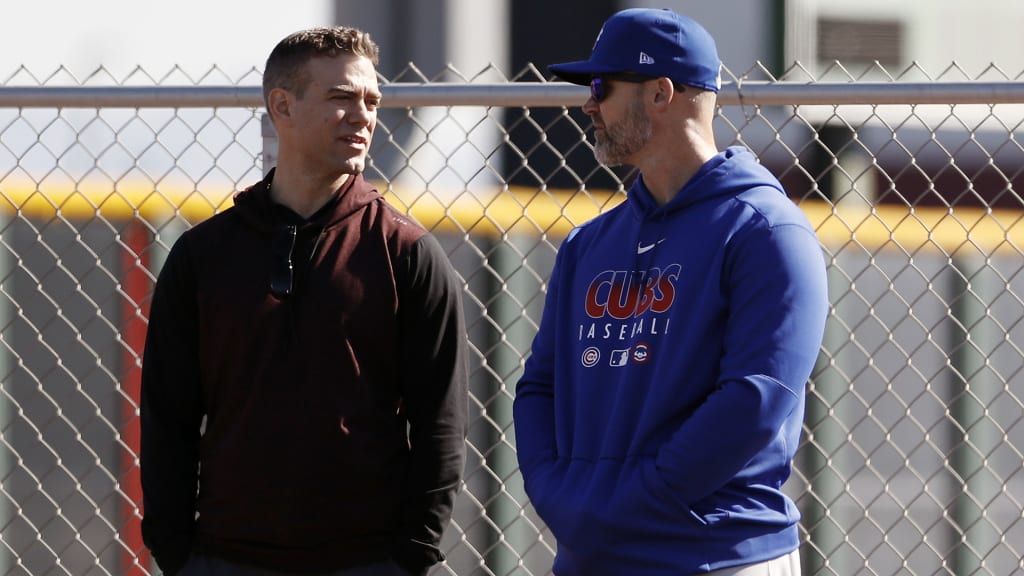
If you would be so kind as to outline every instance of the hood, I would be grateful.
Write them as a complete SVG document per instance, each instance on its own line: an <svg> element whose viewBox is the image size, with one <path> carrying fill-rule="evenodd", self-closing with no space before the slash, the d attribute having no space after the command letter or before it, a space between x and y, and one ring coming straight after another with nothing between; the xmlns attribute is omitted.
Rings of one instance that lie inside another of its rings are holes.
<svg viewBox="0 0 1024 576"><path fill-rule="evenodd" d="M310 223L314 223L325 229L331 228L362 208L381 197L376 188L364 180L362 173L347 179L335 193L335 197L310 218ZM273 202L270 196L270 188L276 169L272 169L261 181L237 193L233 198L234 208L246 223L262 231L272 231L282 220L282 208Z"/></svg>
<svg viewBox="0 0 1024 576"><path fill-rule="evenodd" d="M775 176L757 161L753 154L746 147L734 146L724 150L705 163L678 192L675 197L662 207L658 204L644 183L642 174L635 180L628 193L628 197L637 219L662 218L698 202L718 196L735 195L740 192L755 187L768 187L776 189L780 194L786 195Z"/></svg>

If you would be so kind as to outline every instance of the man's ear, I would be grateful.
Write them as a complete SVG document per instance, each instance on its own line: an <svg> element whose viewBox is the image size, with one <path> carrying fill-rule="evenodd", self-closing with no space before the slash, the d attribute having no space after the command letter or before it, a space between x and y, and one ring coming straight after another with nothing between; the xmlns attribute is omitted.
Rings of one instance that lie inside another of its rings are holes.
<svg viewBox="0 0 1024 576"><path fill-rule="evenodd" d="M267 100L268 111L271 115L272 119L279 121L286 121L290 118L292 98L289 92L281 88L274 88L269 92Z"/></svg>
<svg viewBox="0 0 1024 576"><path fill-rule="evenodd" d="M675 90L671 80L667 78L663 77L657 80L657 87L654 96L654 102L661 105L668 104L676 95L678 91Z"/></svg>

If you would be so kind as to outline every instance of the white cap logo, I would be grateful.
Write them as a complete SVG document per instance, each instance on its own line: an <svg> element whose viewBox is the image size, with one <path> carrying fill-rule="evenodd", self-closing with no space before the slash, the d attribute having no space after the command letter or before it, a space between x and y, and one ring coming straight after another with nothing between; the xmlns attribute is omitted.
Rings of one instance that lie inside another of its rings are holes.
<svg viewBox="0 0 1024 576"><path fill-rule="evenodd" d="M643 65L646 64L654 64L655 60L644 52L640 52L639 59L639 64Z"/></svg>

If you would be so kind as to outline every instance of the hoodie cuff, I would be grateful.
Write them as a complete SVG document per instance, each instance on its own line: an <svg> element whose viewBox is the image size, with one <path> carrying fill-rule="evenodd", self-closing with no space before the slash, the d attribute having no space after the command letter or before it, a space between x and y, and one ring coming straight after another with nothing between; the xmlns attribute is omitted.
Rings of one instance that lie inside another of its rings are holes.
<svg viewBox="0 0 1024 576"><path fill-rule="evenodd" d="M430 568L435 564L444 560L444 555L435 548L413 541L399 544L394 556L394 562L400 567L412 576L426 576Z"/></svg>
<svg viewBox="0 0 1024 576"><path fill-rule="evenodd" d="M187 562L191 552L187 549L183 553L177 551L173 554L166 553L158 555L153 553L154 560L165 576L174 576L180 572Z"/></svg>

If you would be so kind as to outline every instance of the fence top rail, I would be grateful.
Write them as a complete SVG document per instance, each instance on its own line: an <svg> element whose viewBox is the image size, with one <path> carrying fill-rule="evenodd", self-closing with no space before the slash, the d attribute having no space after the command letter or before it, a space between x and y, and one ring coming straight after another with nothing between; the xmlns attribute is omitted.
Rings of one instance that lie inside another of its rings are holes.
<svg viewBox="0 0 1024 576"><path fill-rule="evenodd" d="M721 106L849 105L986 104L1024 104L1024 82L1011 81L993 82L970 81L958 82L809 82L743 81L723 84L718 100ZM0 108L259 108L263 106L262 88L258 86L0 86ZM589 95L588 88L561 82L453 83L398 83L382 84L383 107L396 108L433 106L548 107L579 106Z"/></svg>

